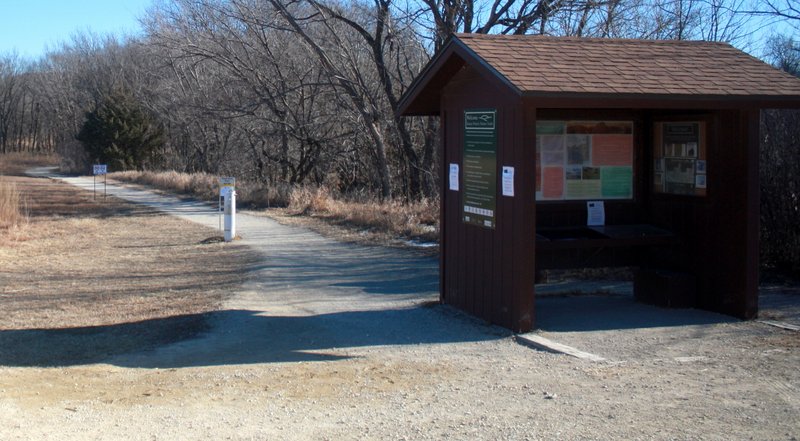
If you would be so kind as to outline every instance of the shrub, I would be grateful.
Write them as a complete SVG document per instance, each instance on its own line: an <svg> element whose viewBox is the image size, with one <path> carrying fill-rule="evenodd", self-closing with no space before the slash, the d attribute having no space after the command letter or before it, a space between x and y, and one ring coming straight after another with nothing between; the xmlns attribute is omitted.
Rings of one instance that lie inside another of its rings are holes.
<svg viewBox="0 0 800 441"><path fill-rule="evenodd" d="M148 166L152 166L158 161L158 155L164 144L164 131L142 107L131 94L123 91L116 91L103 99L95 110L86 114L86 120L76 138L82 143L91 161L108 164L112 170L142 169Z"/></svg>

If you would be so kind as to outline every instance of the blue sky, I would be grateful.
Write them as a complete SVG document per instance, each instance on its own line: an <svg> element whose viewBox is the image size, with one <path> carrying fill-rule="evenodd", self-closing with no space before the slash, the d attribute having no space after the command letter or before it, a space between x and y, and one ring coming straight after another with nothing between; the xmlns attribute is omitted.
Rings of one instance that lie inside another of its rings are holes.
<svg viewBox="0 0 800 441"><path fill-rule="evenodd" d="M78 31L90 31L101 34L112 33L116 35L140 33L140 27L137 19L143 15L154 0L0 0L0 55L15 51L23 57L34 59L44 54L47 48L55 48L62 42L67 41ZM762 55L765 41L768 36L776 31L795 35L797 31L783 23L774 23L759 30L750 40L750 44L741 43L741 48L757 56Z"/></svg>
<svg viewBox="0 0 800 441"><path fill-rule="evenodd" d="M143 15L152 0L0 0L0 55L16 50L22 57L37 58L44 54L46 47L55 48L60 42L67 41L75 32L90 30L95 33L134 34L140 31L137 18Z"/></svg>

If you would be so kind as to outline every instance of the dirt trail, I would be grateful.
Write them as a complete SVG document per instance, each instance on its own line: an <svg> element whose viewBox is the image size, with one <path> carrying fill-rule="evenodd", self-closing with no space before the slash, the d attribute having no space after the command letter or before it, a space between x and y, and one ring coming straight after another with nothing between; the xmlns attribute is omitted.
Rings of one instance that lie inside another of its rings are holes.
<svg viewBox="0 0 800 441"><path fill-rule="evenodd" d="M506 330L486 325L445 307L429 305L437 296L437 261L408 251L343 244L302 229L283 226L263 217L238 217L242 241L264 257L250 269L255 276L212 317L213 329L202 337L148 351L117 356L102 363L55 368L0 366L0 439L552 439L797 439L800 435L800 339L797 334L753 322L738 322L699 312L629 329L571 329L550 331L549 337L566 339L608 358L609 362L595 363L537 351L518 345ZM139 191L109 187L117 195L216 228L217 217L207 206ZM92 179L72 178L68 182L85 187ZM630 314L653 314L653 309L641 306Z"/></svg>

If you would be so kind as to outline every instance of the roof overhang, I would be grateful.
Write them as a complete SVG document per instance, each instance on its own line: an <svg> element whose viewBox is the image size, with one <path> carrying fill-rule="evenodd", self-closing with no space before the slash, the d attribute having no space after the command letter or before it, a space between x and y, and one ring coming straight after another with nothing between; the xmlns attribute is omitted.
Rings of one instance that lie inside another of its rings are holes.
<svg viewBox="0 0 800 441"><path fill-rule="evenodd" d="M442 91L448 83L464 66L468 65L488 81L497 87L520 97L537 108L581 108L676 109L753 109L776 108L800 108L800 95L707 95L674 93L664 94L655 94L649 93L639 94L604 92L540 92L527 90L523 91L474 51L456 35L452 35L434 56L405 92L398 103L397 114L404 116L417 116L438 115L440 111Z"/></svg>
<svg viewBox="0 0 800 441"><path fill-rule="evenodd" d="M521 91L507 79L456 37L452 35L439 51L429 62L404 93L398 104L397 114L404 116L419 116L438 115L440 110L441 91L446 85L464 66L468 64L489 81L522 97Z"/></svg>
<svg viewBox="0 0 800 441"><path fill-rule="evenodd" d="M631 94L598 93L594 94L584 93L545 93L527 92L523 94L524 100L537 108L564 108L587 109L591 108L608 109L761 109L800 108L800 96L747 95L743 96L721 95Z"/></svg>

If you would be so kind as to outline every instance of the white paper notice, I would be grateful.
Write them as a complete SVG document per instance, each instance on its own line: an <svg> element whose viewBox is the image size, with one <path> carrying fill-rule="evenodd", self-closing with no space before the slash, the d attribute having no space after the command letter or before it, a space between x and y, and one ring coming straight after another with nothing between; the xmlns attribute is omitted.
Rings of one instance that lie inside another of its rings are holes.
<svg viewBox="0 0 800 441"><path fill-rule="evenodd" d="M458 191L459 189L459 164L451 163L449 167L449 190Z"/></svg>
<svg viewBox="0 0 800 441"><path fill-rule="evenodd" d="M502 196L514 196L514 167L503 166L502 173Z"/></svg>
<svg viewBox="0 0 800 441"><path fill-rule="evenodd" d="M587 224L589 226L601 226L605 224L604 201L587 201L587 213L588 211Z"/></svg>

